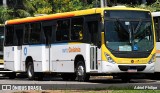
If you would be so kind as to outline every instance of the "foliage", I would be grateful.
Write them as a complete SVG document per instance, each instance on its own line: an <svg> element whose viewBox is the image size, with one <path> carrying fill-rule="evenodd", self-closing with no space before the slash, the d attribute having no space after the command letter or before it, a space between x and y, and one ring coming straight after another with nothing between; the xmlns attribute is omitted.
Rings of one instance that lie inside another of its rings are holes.
<svg viewBox="0 0 160 93"><path fill-rule="evenodd" d="M73 11L78 10L86 9L95 7L99 7L100 5L100 0L90 0L90 3L87 3L87 0L23 0L23 7L21 8L17 8L14 6L9 7L9 8L0 6L0 23L4 23L5 21L6 20L14 18L19 18L33 16L37 14L49 14L65 12ZM160 0L157 0L156 2L150 5L128 5L131 7L136 7L146 9L148 9L152 11L160 11Z"/></svg>
<svg viewBox="0 0 160 93"><path fill-rule="evenodd" d="M30 2L35 9L34 14L50 14L55 13L66 12L78 10L85 9L93 7L93 6L92 4L88 4L84 2L83 2L80 0L34 0L30 1Z"/></svg>
<svg viewBox="0 0 160 93"><path fill-rule="evenodd" d="M31 13L30 13L27 11L23 9L17 9L16 11L15 9L15 14L16 12L18 16L15 16L15 18L19 17L23 17L21 18L26 17L32 16Z"/></svg>
<svg viewBox="0 0 160 93"><path fill-rule="evenodd" d="M160 0L157 0L156 2L151 5L151 6L154 10L152 11L160 11Z"/></svg>
<svg viewBox="0 0 160 93"><path fill-rule="evenodd" d="M9 19L12 19L14 17L12 16L13 10L9 9L6 7L0 6L0 23L3 24L4 24L5 21Z"/></svg>
<svg viewBox="0 0 160 93"><path fill-rule="evenodd" d="M16 6L19 6L16 1L16 5L10 6L8 7L10 8L4 7L0 7L0 14L1 12L0 19L0 23L4 23L7 20L14 18L21 18L26 17L33 16L37 14L50 14L64 12L74 11L76 10L87 9L93 7L93 6L96 2L94 0L93 4L87 4L87 2L84 2L80 0L23 0L23 4L21 8L17 8Z"/></svg>
<svg viewBox="0 0 160 93"><path fill-rule="evenodd" d="M34 14L35 9L30 2L30 0L23 0L23 2L22 3L18 3L18 2L19 1L15 0L16 3L8 6L8 8L12 9L12 12L14 13L10 14L14 17L12 18L21 18L26 17L33 16L33 12ZM13 4L13 1L12 2Z"/></svg>
<svg viewBox="0 0 160 93"><path fill-rule="evenodd" d="M62 12L66 12L78 10L87 9L93 7L93 5L92 4L88 4L84 2L83 2L80 0L53 0L53 10L54 8L53 12L55 13L59 12L58 13Z"/></svg>
<svg viewBox="0 0 160 93"><path fill-rule="evenodd" d="M160 11L160 0L157 0L156 2L150 5L136 5L133 7L144 8L142 9L147 9L153 12L158 11Z"/></svg>
<svg viewBox="0 0 160 93"><path fill-rule="evenodd" d="M24 11L28 12L32 17L33 15L36 10L32 3L31 4L31 0L23 0L23 4L24 8L23 10L26 10Z"/></svg>
<svg viewBox="0 0 160 93"><path fill-rule="evenodd" d="M35 9L34 13L32 14L48 14L52 13L52 6L50 2L52 0L33 0L30 2Z"/></svg>

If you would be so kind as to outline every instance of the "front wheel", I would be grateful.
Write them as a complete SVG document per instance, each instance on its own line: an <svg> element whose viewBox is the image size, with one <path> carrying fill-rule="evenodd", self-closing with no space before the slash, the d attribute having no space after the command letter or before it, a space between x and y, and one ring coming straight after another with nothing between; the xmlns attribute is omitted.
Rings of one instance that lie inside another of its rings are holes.
<svg viewBox="0 0 160 93"><path fill-rule="evenodd" d="M77 64L76 69L76 73L78 81L82 82L87 81L89 80L90 76L86 74L86 71L85 66L83 62L84 61L79 61Z"/></svg>
<svg viewBox="0 0 160 93"><path fill-rule="evenodd" d="M30 61L27 65L27 75L29 80L33 80L34 78L34 69L32 61L31 63Z"/></svg>

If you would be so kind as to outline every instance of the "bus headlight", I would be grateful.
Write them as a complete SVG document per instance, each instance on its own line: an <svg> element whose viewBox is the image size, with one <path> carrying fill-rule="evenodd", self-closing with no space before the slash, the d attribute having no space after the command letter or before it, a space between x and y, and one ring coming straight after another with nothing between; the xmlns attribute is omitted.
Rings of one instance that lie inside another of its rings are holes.
<svg viewBox="0 0 160 93"><path fill-rule="evenodd" d="M156 55L154 54L153 53L152 57L148 63L149 64L153 63L154 61L155 63L155 59Z"/></svg>
<svg viewBox="0 0 160 93"><path fill-rule="evenodd" d="M105 52L105 55L109 63L111 63L115 64L115 63L111 57L107 54Z"/></svg>

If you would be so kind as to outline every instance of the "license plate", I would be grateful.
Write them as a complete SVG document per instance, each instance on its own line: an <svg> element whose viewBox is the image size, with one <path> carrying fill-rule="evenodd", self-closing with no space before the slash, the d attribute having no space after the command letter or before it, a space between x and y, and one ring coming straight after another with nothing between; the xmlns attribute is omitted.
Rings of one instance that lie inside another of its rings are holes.
<svg viewBox="0 0 160 93"><path fill-rule="evenodd" d="M132 73L137 72L137 69L128 69L128 71L126 72Z"/></svg>

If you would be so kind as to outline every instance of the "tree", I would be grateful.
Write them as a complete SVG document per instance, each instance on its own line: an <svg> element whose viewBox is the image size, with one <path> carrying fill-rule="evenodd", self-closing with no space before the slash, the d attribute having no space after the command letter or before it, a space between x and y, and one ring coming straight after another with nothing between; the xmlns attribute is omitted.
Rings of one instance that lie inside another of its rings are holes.
<svg viewBox="0 0 160 93"><path fill-rule="evenodd" d="M151 5L152 11L160 11L160 0L157 0L156 2Z"/></svg>
<svg viewBox="0 0 160 93"><path fill-rule="evenodd" d="M53 0L33 0L30 2L35 9L34 14L49 14L53 13L52 10L52 2L51 1Z"/></svg>
<svg viewBox="0 0 160 93"><path fill-rule="evenodd" d="M158 11L160 11L160 0L157 0L156 2L150 5L145 5L141 4L143 5L138 5L132 7L144 8L142 9L147 9L153 12Z"/></svg>
<svg viewBox="0 0 160 93"><path fill-rule="evenodd" d="M33 16L37 14L49 14L65 12L80 10L96 7L99 7L100 5L100 0L7 0L10 1L10 5L7 6L9 7L0 7L0 21L1 23L5 21L6 20L14 18L21 18L26 17ZM141 8L148 9L152 11L160 11L160 0L157 0L156 2L150 5L131 5L133 4L127 6L133 7L136 7ZM107 0L110 1L112 0ZM113 0L116 1L118 0Z"/></svg>
<svg viewBox="0 0 160 93"><path fill-rule="evenodd" d="M78 10L87 9L93 7L93 5L91 4L87 4L85 0L84 2L80 0L53 0L53 10L54 8L53 12L55 13L66 12Z"/></svg>
<svg viewBox="0 0 160 93"><path fill-rule="evenodd" d="M12 15L16 18L21 18L26 17L33 16L33 14L35 10L35 9L30 2L32 0L10 0L6 1L8 2L8 8L9 8L13 10L13 14Z"/></svg>
<svg viewBox="0 0 160 93"><path fill-rule="evenodd" d="M37 15L35 14L51 14L55 13L66 12L78 10L85 9L93 7L93 4L97 3L97 2L94 1L92 5L91 2L89 5L87 1L88 0L81 0L83 1L79 0L8 0L9 4L7 7L0 7L0 13L1 13L0 17L0 21L1 23L5 21L10 19L21 18Z"/></svg>
<svg viewBox="0 0 160 93"><path fill-rule="evenodd" d="M6 7L0 6L0 24L4 24L6 20L14 18L12 15L13 12L14 11Z"/></svg>

